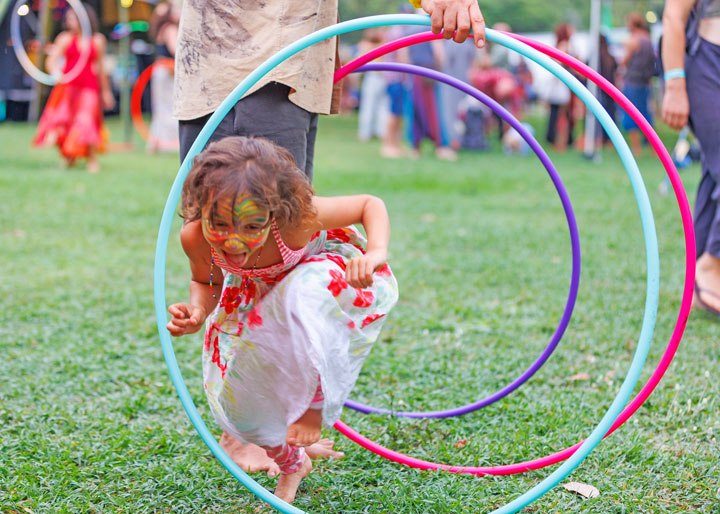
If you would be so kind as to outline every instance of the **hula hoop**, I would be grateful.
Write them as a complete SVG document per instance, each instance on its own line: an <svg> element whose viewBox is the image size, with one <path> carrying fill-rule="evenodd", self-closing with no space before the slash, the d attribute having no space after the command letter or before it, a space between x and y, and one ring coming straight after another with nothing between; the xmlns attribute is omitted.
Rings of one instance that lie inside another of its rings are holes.
<svg viewBox="0 0 720 514"><path fill-rule="evenodd" d="M216 457L241 484L258 497L280 511L293 514L300 514L304 511L290 505L271 494L242 471L222 449L207 428L193 403L178 367L169 333L165 326L167 322L164 276L166 255L171 223L183 183L190 168L190 163L207 142L212 132L230 109L256 82L281 62L303 49L319 41L354 30L395 24L429 26L431 21L427 16L404 14L374 16L348 21L321 29L292 43L272 56L247 76L225 99L212 115L195 140L179 170L168 197L159 228L154 274L155 306L160 340L171 378L185 410L200 436ZM646 299L642 326L637 346L628 373L610 407L588 437L571 457L540 483L503 507L492 512L496 514L516 512L544 494L572 472L600 441L619 414L637 382L648 353L655 322L659 292L659 257L653 217L647 193L637 166L627 145L618 129L596 99L566 70L536 50L505 35L489 29L485 33L489 40L510 48L534 60L556 75L589 105L616 145L618 153L626 168L638 205L646 248L647 278Z"/></svg>
<svg viewBox="0 0 720 514"><path fill-rule="evenodd" d="M141 102L143 93L151 77L156 65L173 70L174 68L174 60L171 58L164 58L156 61L149 65L146 69L141 72L136 81L131 92L130 107L132 123L143 139L147 142L151 137L150 132L143 118Z"/></svg>
<svg viewBox="0 0 720 514"><path fill-rule="evenodd" d="M57 78L38 69L29 58L23 45L20 28L20 17L17 9L27 0L17 0L13 8L10 25L12 45L18 61L25 71L36 81L49 86L69 82L76 78L86 65L91 51L92 37L92 29L88 15L80 0L67 0L69 4L76 14L80 23L82 39L85 44L78 61L72 69Z"/></svg>
<svg viewBox="0 0 720 514"><path fill-rule="evenodd" d="M594 70L580 61L550 46L522 36L504 33L560 61L591 80L612 97L631 117L638 125L658 155L672 184L678 203L684 230L686 259L685 280L681 305L676 324L665 352L650 378L638 394L621 413L604 436L606 437L623 425L642 405L652 393L664 375L673 359L683 335L691 306L695 277L695 242L692 215L685 191L671 157L655 132L636 107L624 97L620 91ZM388 459L422 469L443 469L451 472L484 475L510 475L543 468L567 459L581 446L582 441L568 448L541 458L514 464L482 467L461 467L440 465L409 457L374 443L338 420L335 428L358 444ZM347 74L371 60L403 47L440 38L441 36L427 32L399 39L373 50L349 63L338 71Z"/></svg>
<svg viewBox="0 0 720 514"><path fill-rule="evenodd" d="M466 414L483 408L503 398L518 388L537 372L550 356L559 343L570 321L577 297L580 275L580 246L577 224L569 197L560 177L546 152L527 130L507 109L478 89L444 73L418 66L398 63L388 63L366 64L360 68L354 66L355 60L336 70L334 81L339 81L351 72L368 71L389 71L413 74L447 84L475 98L488 106L519 133L532 149L546 169L558 193L567 219L571 242L572 266L570 287L566 304L560 321L547 346L530 366L513 381L498 391L478 401L462 406L450 409L426 412L401 412L375 407L351 400L345 402L346 407L365 413L378 413L411 418L443 418Z"/></svg>

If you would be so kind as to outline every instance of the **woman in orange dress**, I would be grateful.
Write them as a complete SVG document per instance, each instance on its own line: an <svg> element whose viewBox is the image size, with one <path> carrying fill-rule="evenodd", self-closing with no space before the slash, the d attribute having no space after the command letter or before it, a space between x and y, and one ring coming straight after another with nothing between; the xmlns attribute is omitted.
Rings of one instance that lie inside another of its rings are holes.
<svg viewBox="0 0 720 514"><path fill-rule="evenodd" d="M103 62L106 46L106 38L97 31L97 19L90 7L86 6L93 30L89 50L83 46L87 44L82 38L79 21L73 10L66 13L64 24L66 29L57 36L47 60L48 71L55 75L71 73L75 77L65 83L59 83L53 88L40 120L33 145L38 146L57 145L67 166L72 166L78 158L87 158L87 171L93 173L99 171L98 153L104 150L109 135L103 124L103 107L110 110L114 105L114 99L111 92L108 78L103 69ZM64 66L60 68L59 59L64 56L65 60ZM73 71L78 63L83 67L79 72ZM89 51L86 61L82 54Z"/></svg>

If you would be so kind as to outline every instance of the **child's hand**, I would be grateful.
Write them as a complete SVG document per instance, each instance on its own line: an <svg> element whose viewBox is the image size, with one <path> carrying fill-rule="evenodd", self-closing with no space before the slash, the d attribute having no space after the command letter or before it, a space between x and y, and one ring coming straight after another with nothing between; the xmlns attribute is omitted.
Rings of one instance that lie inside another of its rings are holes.
<svg viewBox="0 0 720 514"><path fill-rule="evenodd" d="M385 252L375 251L369 251L364 255L354 258L347 262L346 271L346 279L349 285L356 288L365 288L373 285L373 275L374 271L382 267L387 261Z"/></svg>
<svg viewBox="0 0 720 514"><path fill-rule="evenodd" d="M204 308L200 306L196 306L186 303L179 303L168 306L168 312L172 315L172 319L167 323L167 328L171 335L176 337L197 332L202 326L207 316Z"/></svg>

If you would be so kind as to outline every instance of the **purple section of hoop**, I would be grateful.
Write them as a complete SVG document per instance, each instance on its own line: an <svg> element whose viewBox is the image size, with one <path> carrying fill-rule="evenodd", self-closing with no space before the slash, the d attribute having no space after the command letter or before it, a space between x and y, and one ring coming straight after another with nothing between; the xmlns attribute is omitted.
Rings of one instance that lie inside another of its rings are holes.
<svg viewBox="0 0 720 514"><path fill-rule="evenodd" d="M576 220L569 197L562 181L549 157L534 137L513 115L497 102L479 90L453 77L427 68L401 63L369 63L354 71L360 72L371 71L390 71L414 74L444 83L456 88L477 99L489 107L520 134L536 154L546 169L557 191L567 218L571 242L572 264L570 287L565 308L559 324L548 344L540 355L520 376L498 391L480 400L463 406L445 410L424 412L412 411L394 411L363 404L352 400L347 400L344 406L366 413L390 414L395 416L415 418L444 418L466 414L483 408L503 398L521 386L546 362L559 343L570 321L577 297L580 275L581 262L579 236Z"/></svg>

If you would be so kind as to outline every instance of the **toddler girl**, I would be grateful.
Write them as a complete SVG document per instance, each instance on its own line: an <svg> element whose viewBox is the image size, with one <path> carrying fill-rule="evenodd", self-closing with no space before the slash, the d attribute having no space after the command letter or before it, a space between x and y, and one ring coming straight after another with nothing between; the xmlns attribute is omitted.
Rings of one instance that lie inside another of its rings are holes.
<svg viewBox="0 0 720 514"><path fill-rule="evenodd" d="M196 332L206 322L203 358L204 386L214 418L229 435L242 442L260 445L278 465L281 474L274 494L292 503L300 482L312 469L304 448L320 440L321 424L332 425L337 419L388 312L398 299L397 283L386 262L390 233L389 217L383 201L373 196L316 197L304 174L295 165L290 153L265 139L231 136L211 144L196 159L183 188L181 243L191 263L190 301L169 306L172 317L166 328L175 336ZM368 243L351 224L363 223Z"/></svg>

